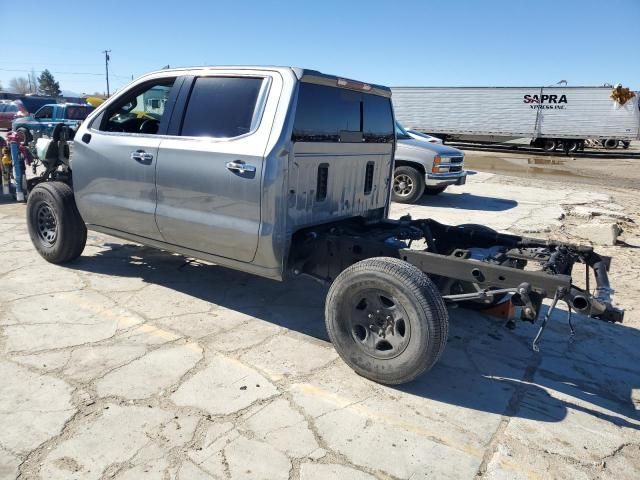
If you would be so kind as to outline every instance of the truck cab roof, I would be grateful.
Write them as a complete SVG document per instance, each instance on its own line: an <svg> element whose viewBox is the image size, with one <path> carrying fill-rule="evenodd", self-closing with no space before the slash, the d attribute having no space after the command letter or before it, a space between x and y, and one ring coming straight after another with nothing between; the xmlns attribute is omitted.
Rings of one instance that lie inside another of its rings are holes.
<svg viewBox="0 0 640 480"><path fill-rule="evenodd" d="M382 85L367 83L355 80L323 73L316 70L290 66L254 65L217 65L215 66L204 66L184 67L156 70L147 74L142 77L156 77L163 74L186 74L189 72L201 72L223 70L269 70L287 74L293 73L299 81L323 84L331 86L339 86L343 88L351 88L389 97L391 96L391 88Z"/></svg>

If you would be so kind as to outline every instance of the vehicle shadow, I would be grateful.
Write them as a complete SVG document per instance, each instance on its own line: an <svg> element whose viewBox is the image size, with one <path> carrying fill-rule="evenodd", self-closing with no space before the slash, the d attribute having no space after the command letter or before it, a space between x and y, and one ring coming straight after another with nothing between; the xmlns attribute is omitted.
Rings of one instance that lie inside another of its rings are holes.
<svg viewBox="0 0 640 480"><path fill-rule="evenodd" d="M414 204L434 208L442 208L466 210L489 211L505 211L518 207L518 202L514 200L510 199L475 195L470 193L448 193L446 191L438 195L425 195Z"/></svg>
<svg viewBox="0 0 640 480"><path fill-rule="evenodd" d="M576 336L571 341L565 311L556 309L542 338L540 354L532 351L531 344L539 326L518 321L515 331L508 330L503 321L465 309L452 309L450 313L450 330L448 344L443 356L431 372L406 385L397 388L401 391L422 397L463 407L502 415L546 422L560 422L566 417L568 410L580 412L605 420L617 426L640 430L640 397L632 398L634 389L640 388L640 370L635 367L640 357L637 347L640 341L640 330L591 319L573 314Z"/></svg>
<svg viewBox="0 0 640 480"><path fill-rule="evenodd" d="M404 393L470 409L511 417L527 418L545 422L561 422L570 410L579 411L619 426L640 430L639 398L632 399L633 390L640 388L639 352L640 330L583 318L575 318L576 334L573 342L568 342L568 327L562 311L555 312L544 335L540 353L532 352L530 345L538 327L521 321L513 332L503 322L467 309L450 309L450 333L444 355L433 369L409 384L393 388ZM324 301L327 289L312 280L302 279L291 282L277 282L135 244L99 244L99 251L67 265L70 269L114 277L115 282L121 277L140 278L144 283L165 287L197 299L212 303L324 341L328 341L324 323Z"/></svg>

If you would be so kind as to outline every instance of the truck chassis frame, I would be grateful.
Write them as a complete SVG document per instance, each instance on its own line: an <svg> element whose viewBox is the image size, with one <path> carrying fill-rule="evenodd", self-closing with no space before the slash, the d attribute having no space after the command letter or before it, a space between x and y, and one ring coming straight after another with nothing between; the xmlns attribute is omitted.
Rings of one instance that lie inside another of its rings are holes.
<svg viewBox="0 0 640 480"><path fill-rule="evenodd" d="M294 236L289 267L292 275L306 275L329 285L343 270L358 262L372 257L391 257L406 261L428 275L435 284L446 302L477 305L497 303L507 295L512 293L511 302L521 307L521 320L536 322L540 314L543 298L554 299L541 324L540 330L532 346L537 351L540 337L553 310L559 301L564 301L570 309L590 317L612 322L623 322L624 311L612 306L612 292L608 277L610 258L599 255L590 247L499 233L485 226L472 224L455 226L446 225L431 219L412 220L409 215L397 220L368 221L352 220L319 226L297 232ZM571 274L576 262L586 265L586 289L573 285ZM424 248L418 249L410 248L413 242L424 242ZM595 279L595 291L591 293L591 270ZM478 250L488 253L480 259L474 257ZM523 269L528 265L538 265L537 269Z"/></svg>

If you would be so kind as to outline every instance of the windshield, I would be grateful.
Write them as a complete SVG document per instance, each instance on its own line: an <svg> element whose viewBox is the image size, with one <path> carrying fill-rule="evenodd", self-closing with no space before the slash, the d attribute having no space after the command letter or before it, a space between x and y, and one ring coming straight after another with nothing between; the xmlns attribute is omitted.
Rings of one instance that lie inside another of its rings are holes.
<svg viewBox="0 0 640 480"><path fill-rule="evenodd" d="M66 109L66 118L72 120L84 120L94 108L89 106L68 106Z"/></svg>
<svg viewBox="0 0 640 480"><path fill-rule="evenodd" d="M410 136L402 126L401 126L397 121L395 125L396 135L397 139L408 139L412 138Z"/></svg>

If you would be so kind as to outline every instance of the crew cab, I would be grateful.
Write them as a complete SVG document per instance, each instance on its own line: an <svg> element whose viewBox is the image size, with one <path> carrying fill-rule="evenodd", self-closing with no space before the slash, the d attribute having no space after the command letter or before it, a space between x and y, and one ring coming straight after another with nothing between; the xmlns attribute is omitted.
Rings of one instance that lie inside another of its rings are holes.
<svg viewBox="0 0 640 480"><path fill-rule="evenodd" d="M431 142L429 136L423 137L405 130L397 121L395 127L396 131L397 145L395 156L395 166L392 193L392 200L401 203L414 203L420 199L423 194L436 195L444 192L449 185L465 185L467 175L464 169L464 152L449 146Z"/></svg>
<svg viewBox="0 0 640 480"><path fill-rule="evenodd" d="M343 360L359 374L382 383L395 384L408 382L434 365L447 344L448 316L445 302L489 305L511 293L511 301L522 306L524 320L536 321L544 297L569 303L574 310L606 320L621 321L623 313L611 305L606 259L587 248L499 233L479 225L447 226L430 219L388 219L396 139L390 88L292 67L207 67L164 70L145 75L95 109L76 131L72 159L64 147L66 126L53 131L52 148L41 156L46 169L27 198L27 224L32 243L45 260L58 264L70 262L82 255L89 229L276 280L296 281L305 276L329 286L325 310L327 333ZM595 271L597 295L572 285L570 274L574 262L582 262ZM542 263L539 271L524 268L528 261Z"/></svg>
<svg viewBox="0 0 640 480"><path fill-rule="evenodd" d="M30 141L36 136L50 136L57 125L63 123L75 131L79 125L95 108L90 105L70 103L64 104L47 104L38 109L33 115L19 117L12 121L12 127L13 130L21 133L26 143Z"/></svg>

